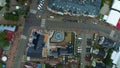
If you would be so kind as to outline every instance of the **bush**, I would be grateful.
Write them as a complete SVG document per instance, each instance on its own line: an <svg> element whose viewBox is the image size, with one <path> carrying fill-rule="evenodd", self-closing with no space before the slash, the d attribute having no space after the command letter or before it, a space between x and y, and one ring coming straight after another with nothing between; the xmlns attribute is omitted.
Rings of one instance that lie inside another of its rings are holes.
<svg viewBox="0 0 120 68"><path fill-rule="evenodd" d="M6 4L7 2L6 7L9 8L10 8L10 0L6 0Z"/></svg>
<svg viewBox="0 0 120 68"><path fill-rule="evenodd" d="M19 19L19 15L10 13L7 13L4 15L4 19L13 21L17 21Z"/></svg>
<svg viewBox="0 0 120 68"><path fill-rule="evenodd" d="M0 47L3 49L9 46L9 42L6 40L7 36L6 38L6 33L4 32L0 32Z"/></svg>
<svg viewBox="0 0 120 68"><path fill-rule="evenodd" d="M0 11L3 7L0 6Z"/></svg>

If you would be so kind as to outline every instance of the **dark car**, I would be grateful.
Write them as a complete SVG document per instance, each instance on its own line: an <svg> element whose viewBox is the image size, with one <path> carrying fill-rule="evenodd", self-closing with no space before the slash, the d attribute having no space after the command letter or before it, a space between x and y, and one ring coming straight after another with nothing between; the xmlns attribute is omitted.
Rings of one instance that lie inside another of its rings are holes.
<svg viewBox="0 0 120 68"><path fill-rule="evenodd" d="M75 20L63 19L64 22L80 22L77 20Z"/></svg>
<svg viewBox="0 0 120 68"><path fill-rule="evenodd" d="M92 40L91 39L87 39L87 45L90 46L92 45Z"/></svg>

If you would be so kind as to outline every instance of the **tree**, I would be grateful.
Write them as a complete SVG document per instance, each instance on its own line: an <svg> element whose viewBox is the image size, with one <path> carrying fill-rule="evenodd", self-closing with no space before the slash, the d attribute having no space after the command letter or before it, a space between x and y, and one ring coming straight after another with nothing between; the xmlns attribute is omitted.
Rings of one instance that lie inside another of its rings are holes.
<svg viewBox="0 0 120 68"><path fill-rule="evenodd" d="M0 46L3 50L4 49L9 46L9 41L7 41L6 33L4 32L0 32Z"/></svg>
<svg viewBox="0 0 120 68"><path fill-rule="evenodd" d="M4 19L13 21L17 21L19 19L19 15L10 13L7 13L4 15Z"/></svg>

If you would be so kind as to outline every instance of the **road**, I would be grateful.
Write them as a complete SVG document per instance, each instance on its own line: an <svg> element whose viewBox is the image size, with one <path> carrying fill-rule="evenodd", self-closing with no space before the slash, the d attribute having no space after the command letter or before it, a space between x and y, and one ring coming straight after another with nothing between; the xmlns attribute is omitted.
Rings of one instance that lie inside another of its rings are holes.
<svg viewBox="0 0 120 68"><path fill-rule="evenodd" d="M81 47L82 48L81 55L81 68L85 68L85 63L86 65L85 61L85 57L84 59L86 52L86 34L81 34L80 37L82 38Z"/></svg>
<svg viewBox="0 0 120 68"><path fill-rule="evenodd" d="M48 13L47 9L45 14L40 14L43 16L41 17L47 19L45 24L46 28L46 29L57 30L69 30L69 31L73 30L77 30L80 31L78 30L88 31L92 31L103 32L109 35L112 29L109 27L104 26L100 24L94 24L87 20L87 17L84 17L85 20L81 19L78 17L72 17L73 19L77 19L76 18L80 20L78 24L77 22L72 23L66 22L66 23L59 19L65 18L69 18L68 16L64 16L64 17L59 15L55 15L53 13L49 12ZM42 20L37 18L37 14L33 14L29 13L25 21L25 23L23 29L22 35L28 36L28 31L30 27L35 26L39 26L41 25L40 21ZM21 64L23 55L25 50L27 40L25 39L21 39L18 47L16 59L15 57L14 67L12 68L21 68ZM120 31L116 31L116 34L115 35L118 40L120 37ZM54 15L55 16L55 19L51 19L47 18L51 15ZM34 7L33 7L33 8L37 9ZM34 6L33 4L32 6ZM97 23L99 23L98 21Z"/></svg>
<svg viewBox="0 0 120 68"><path fill-rule="evenodd" d="M27 39L21 39L17 48L18 49L17 52L16 59L15 57L14 63L14 67L12 68L22 68L21 65L23 56L25 52L27 41ZM26 36L27 37L29 33L28 32L29 28L35 26L40 26L41 23L39 22L41 21L36 18L36 15L30 14L28 14L27 18L26 18L23 30L22 35Z"/></svg>
<svg viewBox="0 0 120 68"><path fill-rule="evenodd" d="M46 29L57 30L70 30L68 31L73 30L77 30L90 31L102 32L108 34L109 35L111 33L112 29L110 27L104 26L100 24L94 24L90 22L84 22L86 23L81 22L77 23L78 22L73 23L69 22L58 21L54 20L56 21L52 20L47 20L46 24L44 25L46 25ZM115 34L115 38L119 39L120 37L120 33L118 30ZM59 28L58 29L58 27L59 27Z"/></svg>

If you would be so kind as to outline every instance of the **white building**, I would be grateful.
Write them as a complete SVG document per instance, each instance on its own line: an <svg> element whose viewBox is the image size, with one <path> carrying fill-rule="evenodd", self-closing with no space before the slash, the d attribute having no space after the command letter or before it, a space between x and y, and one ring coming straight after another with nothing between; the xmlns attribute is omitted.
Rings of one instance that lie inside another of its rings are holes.
<svg viewBox="0 0 120 68"><path fill-rule="evenodd" d="M113 51L112 56L111 54L112 63L114 64L112 68L116 68L114 67L120 68L120 50L119 52Z"/></svg>
<svg viewBox="0 0 120 68"><path fill-rule="evenodd" d="M109 13L107 17L106 14L103 19L108 23L114 26L119 29L120 29L120 0L114 0L113 4Z"/></svg>
<svg viewBox="0 0 120 68"><path fill-rule="evenodd" d="M2 6L2 7L6 5L6 0L0 0L0 6Z"/></svg>

